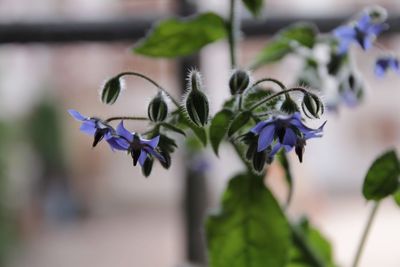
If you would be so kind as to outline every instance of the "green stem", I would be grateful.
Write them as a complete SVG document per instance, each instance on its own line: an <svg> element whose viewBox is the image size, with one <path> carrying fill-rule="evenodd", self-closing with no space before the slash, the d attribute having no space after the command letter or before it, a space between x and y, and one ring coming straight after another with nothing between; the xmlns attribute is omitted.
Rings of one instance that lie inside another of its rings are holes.
<svg viewBox="0 0 400 267"><path fill-rule="evenodd" d="M292 88L285 90L281 91L256 103L248 109L251 111L263 104L279 96L284 94L287 96L289 92L299 91L303 93L303 94L307 94L309 92L305 89L300 87L294 87L296 88Z"/></svg>
<svg viewBox="0 0 400 267"><path fill-rule="evenodd" d="M243 103L242 99L243 101L243 96L241 93L238 97L238 108L240 112L242 109Z"/></svg>
<svg viewBox="0 0 400 267"><path fill-rule="evenodd" d="M265 78L260 80L259 80L254 83L251 87L252 88L264 82L272 82L278 85L282 90L286 90L287 89L285 85L281 82L280 81L273 78Z"/></svg>
<svg viewBox="0 0 400 267"><path fill-rule="evenodd" d="M115 117L111 117L105 120L105 122L109 122L117 120L138 120L145 121L149 120L148 118L144 117L140 117L124 116L117 116Z"/></svg>
<svg viewBox="0 0 400 267"><path fill-rule="evenodd" d="M235 68L237 64L236 60L237 50L237 33L239 29L239 24L235 15L236 11L236 0L230 0L229 20L228 25L228 41L229 45L230 55L231 69Z"/></svg>
<svg viewBox="0 0 400 267"><path fill-rule="evenodd" d="M363 233L359 244L357 250L352 266L353 267L357 267L359 262L364 248L366 243L367 238L378 209L379 207L380 201L376 201L372 209L368 218L368 220Z"/></svg>
<svg viewBox="0 0 400 267"><path fill-rule="evenodd" d="M140 73L134 72L123 72L121 73L120 73L115 77L119 78L127 75L136 76L142 78L146 80L152 84L160 90L164 92L171 100L178 109L180 107L179 102L174 99L169 93L168 91L167 91L152 79Z"/></svg>

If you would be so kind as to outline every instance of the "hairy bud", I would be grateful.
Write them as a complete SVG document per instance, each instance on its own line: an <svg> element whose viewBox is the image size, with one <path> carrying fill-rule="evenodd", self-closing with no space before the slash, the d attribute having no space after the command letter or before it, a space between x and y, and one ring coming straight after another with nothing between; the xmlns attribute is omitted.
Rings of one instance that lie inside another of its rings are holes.
<svg viewBox="0 0 400 267"><path fill-rule="evenodd" d="M232 75L229 82L230 91L232 95L239 94L243 93L247 88L250 82L250 78L247 72L246 72L242 70L236 70Z"/></svg>
<svg viewBox="0 0 400 267"><path fill-rule="evenodd" d="M302 103L302 109L305 115L310 118L319 118L320 115L324 112L324 108L322 103L320 99L315 95L310 93L308 93L304 95Z"/></svg>
<svg viewBox="0 0 400 267"><path fill-rule="evenodd" d="M168 114L168 106L163 96L162 92L159 92L151 101L149 104L148 109L148 116L152 122L160 122L165 120Z"/></svg>
<svg viewBox="0 0 400 267"><path fill-rule="evenodd" d="M114 104L116 101L122 89L122 85L119 77L117 76L108 80L102 88L101 97L102 102L106 104Z"/></svg>
<svg viewBox="0 0 400 267"><path fill-rule="evenodd" d="M195 124L199 126L203 126L207 124L208 120L209 112L209 105L208 100L205 94L201 90L202 86L200 74L196 71L191 71L189 78L189 91L186 98L185 102L184 107L190 120Z"/></svg>

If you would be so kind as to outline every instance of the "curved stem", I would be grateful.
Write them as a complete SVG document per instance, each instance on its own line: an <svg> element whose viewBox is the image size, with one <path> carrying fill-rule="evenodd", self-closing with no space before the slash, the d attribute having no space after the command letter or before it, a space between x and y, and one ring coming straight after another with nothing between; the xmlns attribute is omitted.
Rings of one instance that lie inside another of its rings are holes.
<svg viewBox="0 0 400 267"><path fill-rule="evenodd" d="M368 218L368 220L363 233L359 244L357 250L352 266L353 267L357 267L361 257L367 238L374 219L376 215L380 202L381 201L376 201L374 204L374 205Z"/></svg>
<svg viewBox="0 0 400 267"><path fill-rule="evenodd" d="M125 116L117 116L115 117L111 117L105 120L105 122L109 122L117 120L138 120L145 121L149 120L149 119L145 117L141 117Z"/></svg>
<svg viewBox="0 0 400 267"><path fill-rule="evenodd" d="M164 92L171 100L178 109L180 107L179 102L174 99L166 90L153 80L145 75L135 72L121 72L123 73L119 73L116 77L120 78L120 77L128 75L135 76L142 78L146 80L152 84L160 90Z"/></svg>
<svg viewBox="0 0 400 267"><path fill-rule="evenodd" d="M294 87L296 88L292 88L281 91L256 103L248 109L251 111L258 107L266 102L267 102L279 96L284 94L286 95L291 92L298 91L303 92L301 93L306 94L309 92L305 89L300 87Z"/></svg>
<svg viewBox="0 0 400 267"><path fill-rule="evenodd" d="M229 20L228 25L228 38L230 53L231 68L235 68L237 64L236 62L237 46L237 34L239 26L239 24L235 15L236 9L236 0L230 0Z"/></svg>
<svg viewBox="0 0 400 267"><path fill-rule="evenodd" d="M260 80L259 80L254 83L251 87L252 88L264 82L272 82L278 85L282 90L286 90L287 89L285 85L281 82L280 81L273 78L265 78Z"/></svg>

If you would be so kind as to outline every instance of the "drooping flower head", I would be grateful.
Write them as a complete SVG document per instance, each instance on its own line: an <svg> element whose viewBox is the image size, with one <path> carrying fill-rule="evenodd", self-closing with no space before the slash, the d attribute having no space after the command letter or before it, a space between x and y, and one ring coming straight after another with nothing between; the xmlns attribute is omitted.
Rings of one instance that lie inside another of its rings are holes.
<svg viewBox="0 0 400 267"><path fill-rule="evenodd" d="M397 58L393 56L385 56L377 59L375 63L375 67L374 72L375 70L375 75L379 77L383 77L388 70L391 69L397 73L398 74L400 74L400 69L399 62L398 58Z"/></svg>
<svg viewBox="0 0 400 267"><path fill-rule="evenodd" d="M141 138L137 133L132 133L124 127L123 121L121 121L116 129L116 134L119 138L115 139L115 141L119 147L121 147L125 150L131 155L133 160L133 164L136 166L139 161L140 166L144 166L145 162L153 156L162 162L166 162L164 158L156 149L160 140L160 136L157 136L149 140Z"/></svg>
<svg viewBox="0 0 400 267"><path fill-rule="evenodd" d="M78 121L82 122L80 129L83 132L89 135L94 136L94 140L92 146L94 147L104 138L108 143L112 149L123 150L123 149L116 140L115 131L112 127L105 122L98 118L92 117L86 117L81 114L76 110L70 109L68 111L71 116Z"/></svg>
<svg viewBox="0 0 400 267"><path fill-rule="evenodd" d="M381 22L373 20L369 12L364 12L364 14L354 23L347 25L340 26L333 31L334 36L339 40L338 54L343 54L348 51L349 47L353 42L357 43L365 50L371 48L373 42L380 33L387 28L387 25Z"/></svg>
<svg viewBox="0 0 400 267"><path fill-rule="evenodd" d="M277 152L283 147L287 153L295 147L295 151L299 158L300 162L302 162L304 147L306 144L306 140L317 137L321 137L323 128L326 122L316 129L312 129L308 127L302 122L301 113L297 112L287 116L282 115L273 117L265 121L260 122L253 128L249 131L258 138L257 148L257 152L268 150L269 152L268 156L271 160Z"/></svg>

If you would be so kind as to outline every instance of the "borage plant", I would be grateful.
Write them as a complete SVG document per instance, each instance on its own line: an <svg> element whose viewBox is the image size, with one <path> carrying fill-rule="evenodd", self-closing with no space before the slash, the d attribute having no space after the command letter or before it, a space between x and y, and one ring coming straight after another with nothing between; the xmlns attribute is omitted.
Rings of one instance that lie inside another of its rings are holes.
<svg viewBox="0 0 400 267"><path fill-rule="evenodd" d="M220 212L209 216L205 223L208 248L209 265L214 267L335 266L330 244L305 218L296 223L289 221L284 209L290 202L293 183L289 161L285 154L294 151L301 163L304 157L306 143L323 136L325 121L321 121L318 128L307 127L306 119L319 119L325 110L337 111L341 104L356 106L363 95L363 79L357 70L350 53L350 47L355 46L367 51L375 46L378 35L389 27L385 24L386 13L382 8L376 7L365 9L352 20L328 33L320 33L315 25L308 23L297 23L280 30L274 37L247 67L239 67L236 62L239 28L237 1L231 0L229 16L227 20L214 13L205 13L182 19L167 19L157 24L147 36L134 47L134 52L145 56L174 58L198 52L204 45L228 37L232 74L226 86L231 96L216 114L210 116L208 99L203 89L202 76L198 70L188 72L186 93L181 97L182 101L175 100L167 90L146 75L135 72L124 72L116 75L107 81L102 90L101 99L104 104L115 104L123 87L123 77L132 76L147 80L156 90L154 98L149 103L147 117L126 116L106 118L87 117L74 110L69 111L74 118L82 123L81 131L94 136L93 147L103 140L113 149L126 152L135 166L139 164L145 177L150 176L155 160L168 170L171 164L171 155L178 146L169 133L174 132L185 136L191 132L206 146L209 140L216 155L223 140L232 145L244 167L243 171L231 179L223 196ZM366 199L376 201L353 264L357 266L366 237L380 200L393 194L398 204L400 200L399 180L400 164L394 150L383 155L373 164L366 177L363 190ZM271 77L253 80L252 73L262 66L282 59L289 54L295 55L303 61L294 87ZM290 195L285 203L279 203L263 181L272 161L278 161L284 169ZM376 61L375 72L380 78L390 69L399 73L399 61L393 54L385 53ZM132 132L124 127L125 120L143 120L149 122L149 129L145 133ZM243 4L256 16L260 13L264 1L256 0L242 0Z"/></svg>

